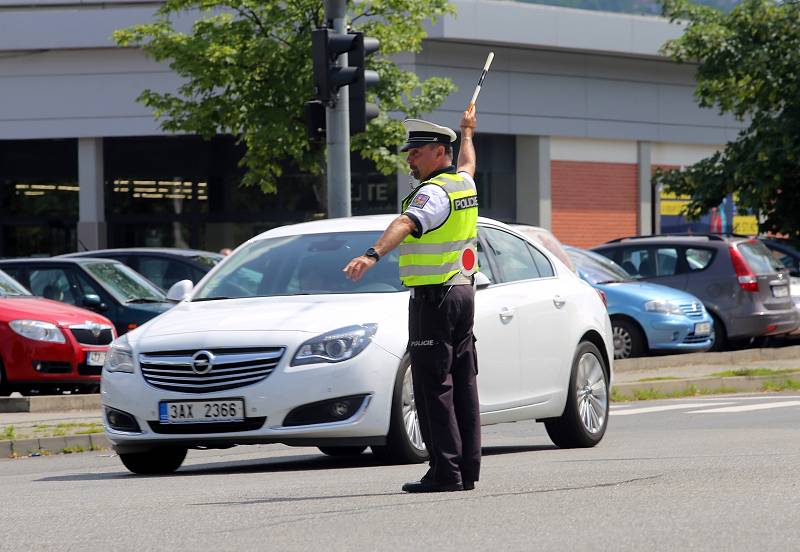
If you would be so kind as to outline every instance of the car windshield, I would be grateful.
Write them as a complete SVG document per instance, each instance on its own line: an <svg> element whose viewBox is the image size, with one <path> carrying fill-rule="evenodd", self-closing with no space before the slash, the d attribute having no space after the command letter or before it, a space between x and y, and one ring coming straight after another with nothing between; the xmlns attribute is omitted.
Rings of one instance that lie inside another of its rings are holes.
<svg viewBox="0 0 800 552"><path fill-rule="evenodd" d="M201 265L205 266L209 270L215 266L223 259L223 255L203 255L199 254L191 257L194 261Z"/></svg>
<svg viewBox="0 0 800 552"><path fill-rule="evenodd" d="M32 294L7 274L0 269L0 297L11 296L29 296Z"/></svg>
<svg viewBox="0 0 800 552"><path fill-rule="evenodd" d="M568 252L581 278L593 285L623 282L628 282L633 280L630 274L614 262L600 255L570 248Z"/></svg>
<svg viewBox="0 0 800 552"><path fill-rule="evenodd" d="M166 302L166 296L150 282L133 270L121 263L103 262L91 262L82 264L84 268L101 283L106 290L122 303L145 302Z"/></svg>
<svg viewBox="0 0 800 552"><path fill-rule="evenodd" d="M194 296L193 301L233 298L318 294L376 293L398 292L403 290L398 273L398 255L396 250L385 256L356 283L346 278L342 270L351 259L361 254L379 238L381 232L340 232L336 233L301 235L263 239L248 243L236 252L199 288Z"/></svg>

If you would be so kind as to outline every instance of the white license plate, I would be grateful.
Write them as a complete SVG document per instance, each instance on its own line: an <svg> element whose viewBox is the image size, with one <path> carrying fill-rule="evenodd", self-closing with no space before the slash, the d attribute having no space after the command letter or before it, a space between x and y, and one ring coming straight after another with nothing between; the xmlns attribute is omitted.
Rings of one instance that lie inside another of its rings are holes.
<svg viewBox="0 0 800 552"><path fill-rule="evenodd" d="M787 297L789 294L789 286L772 286L772 293L775 298L781 297Z"/></svg>
<svg viewBox="0 0 800 552"><path fill-rule="evenodd" d="M172 401L168 402L164 401L159 403L159 420L163 423L220 422L244 421L244 402L241 398L220 400Z"/></svg>
<svg viewBox="0 0 800 552"><path fill-rule="evenodd" d="M107 353L104 351L92 351L87 352L86 361L87 366L102 366L105 362Z"/></svg>
<svg viewBox="0 0 800 552"><path fill-rule="evenodd" d="M697 336L703 336L711 334L711 324L708 322L704 322L695 324L694 334Z"/></svg>

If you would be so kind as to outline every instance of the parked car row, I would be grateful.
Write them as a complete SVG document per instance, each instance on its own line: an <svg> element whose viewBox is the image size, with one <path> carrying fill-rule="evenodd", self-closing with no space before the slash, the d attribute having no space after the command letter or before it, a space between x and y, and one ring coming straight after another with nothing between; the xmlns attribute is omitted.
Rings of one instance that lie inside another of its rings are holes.
<svg viewBox="0 0 800 552"><path fill-rule="evenodd" d="M768 336L788 334L798 328L800 317L791 296L789 270L771 254L764 242L755 238L719 235L687 236L664 235L660 236L623 238L602 245L593 249L612 260L636 278L682 290L692 294L701 300L714 321L714 350L721 350L730 344Z"/></svg>
<svg viewBox="0 0 800 552"><path fill-rule="evenodd" d="M581 277L606 295L614 333L616 358L642 356L649 352L718 350L771 336L800 332L800 285L790 286L791 279L800 283L800 247L790 241L774 238L762 239L733 235L681 235L641 236L617 239L588 251L564 246L546 229L519 225L519 229L561 257L569 255L573 268Z"/></svg>
<svg viewBox="0 0 800 552"><path fill-rule="evenodd" d="M95 391L99 389L101 370L109 344L114 338L140 326L173 306L161 286L170 286L180 280L197 282L223 258L218 254L194 250L140 248L136 249L94 251L48 258L10 259L0 260L0 388L0 396L16 391L30 392Z"/></svg>

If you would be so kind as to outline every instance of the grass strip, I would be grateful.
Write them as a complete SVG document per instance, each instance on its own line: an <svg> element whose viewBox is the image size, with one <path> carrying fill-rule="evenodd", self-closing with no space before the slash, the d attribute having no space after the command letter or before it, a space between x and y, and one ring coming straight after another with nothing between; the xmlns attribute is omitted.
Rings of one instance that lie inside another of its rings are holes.
<svg viewBox="0 0 800 552"><path fill-rule="evenodd" d="M790 390L795 391L800 390L800 381L789 378L782 381L772 381L764 382L762 389L765 391L783 391Z"/></svg>
<svg viewBox="0 0 800 552"><path fill-rule="evenodd" d="M722 387L706 390L702 390L693 385L689 385L685 389L671 392L662 392L651 389L634 391L632 395L625 395L618 393L616 389L612 389L611 401L616 402L621 402L639 400L649 400L687 397L717 394L727 394L739 392L738 388L728 387Z"/></svg>
<svg viewBox="0 0 800 552"><path fill-rule="evenodd" d="M800 372L800 369L783 369L775 370L764 368L744 368L742 369L737 369L721 371L712 373L711 376L720 377L726 377L749 376L753 377L758 376L769 376Z"/></svg>

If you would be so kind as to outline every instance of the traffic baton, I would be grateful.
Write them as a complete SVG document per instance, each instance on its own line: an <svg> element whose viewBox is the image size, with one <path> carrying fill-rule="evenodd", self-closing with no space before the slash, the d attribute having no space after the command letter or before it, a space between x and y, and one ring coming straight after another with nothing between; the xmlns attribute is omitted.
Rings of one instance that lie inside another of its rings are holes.
<svg viewBox="0 0 800 552"><path fill-rule="evenodd" d="M482 84L487 73L488 73L489 69L494 57L494 52L490 52L488 55L481 74L479 80L467 109L468 113L474 106L481 89Z"/></svg>

